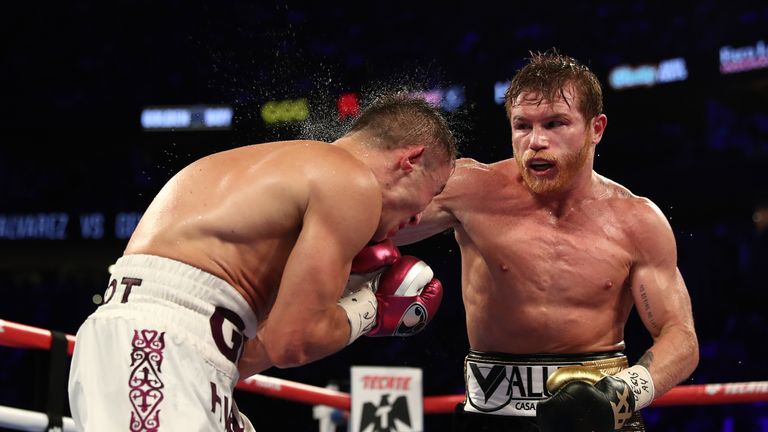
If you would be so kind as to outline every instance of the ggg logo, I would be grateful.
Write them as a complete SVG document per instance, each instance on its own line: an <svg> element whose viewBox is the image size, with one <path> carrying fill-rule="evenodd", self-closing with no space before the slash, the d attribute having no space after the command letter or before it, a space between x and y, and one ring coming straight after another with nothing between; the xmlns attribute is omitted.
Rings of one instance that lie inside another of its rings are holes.
<svg viewBox="0 0 768 432"><path fill-rule="evenodd" d="M261 109L261 116L265 123L269 125L277 123L292 122L302 121L307 119L309 115L309 108L307 99L301 98L302 99L278 101L270 101L263 105Z"/></svg>

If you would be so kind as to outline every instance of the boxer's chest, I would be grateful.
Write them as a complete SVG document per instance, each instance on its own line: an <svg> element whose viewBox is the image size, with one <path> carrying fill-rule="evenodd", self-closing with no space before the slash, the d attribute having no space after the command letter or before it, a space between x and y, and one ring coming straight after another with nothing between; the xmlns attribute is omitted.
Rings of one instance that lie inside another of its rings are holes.
<svg viewBox="0 0 768 432"><path fill-rule="evenodd" d="M463 231L459 235L459 241L465 243L467 248L472 248L485 262L491 273L516 285L529 284L543 289L564 286L580 286L582 292L618 289L625 283L632 264L632 245L619 221L604 209L582 209L558 218L543 210L531 211L517 209L510 207L502 211L498 208L490 208L486 211L477 213L462 222Z"/></svg>

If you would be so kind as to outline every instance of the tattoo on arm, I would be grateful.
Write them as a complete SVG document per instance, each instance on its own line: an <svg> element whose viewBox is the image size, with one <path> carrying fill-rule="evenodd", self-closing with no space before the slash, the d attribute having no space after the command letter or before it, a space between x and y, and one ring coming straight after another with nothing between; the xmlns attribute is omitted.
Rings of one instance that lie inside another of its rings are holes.
<svg viewBox="0 0 768 432"><path fill-rule="evenodd" d="M644 366L646 369L650 369L651 363L653 362L654 356L653 352L649 350L648 349L641 357L637 362L636 364Z"/></svg>
<svg viewBox="0 0 768 432"><path fill-rule="evenodd" d="M659 329L659 326L655 319L653 314L651 310L650 303L648 299L647 292L645 286L641 283L639 290L642 303L643 310L648 321L653 328Z"/></svg>

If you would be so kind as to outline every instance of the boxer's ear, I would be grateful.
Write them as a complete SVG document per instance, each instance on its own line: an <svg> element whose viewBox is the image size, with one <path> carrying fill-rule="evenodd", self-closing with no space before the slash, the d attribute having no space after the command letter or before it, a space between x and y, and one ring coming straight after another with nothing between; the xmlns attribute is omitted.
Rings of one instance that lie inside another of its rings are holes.
<svg viewBox="0 0 768 432"><path fill-rule="evenodd" d="M401 154L399 162L399 166L404 172L408 173L414 170L415 166L423 163L423 160L425 152L425 147L420 145L418 146L413 146L409 147Z"/></svg>

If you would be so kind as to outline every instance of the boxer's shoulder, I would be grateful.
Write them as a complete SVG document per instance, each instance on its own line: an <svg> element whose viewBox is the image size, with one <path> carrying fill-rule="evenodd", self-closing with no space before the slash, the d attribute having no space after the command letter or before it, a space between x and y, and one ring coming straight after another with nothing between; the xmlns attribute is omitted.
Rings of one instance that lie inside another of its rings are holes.
<svg viewBox="0 0 768 432"><path fill-rule="evenodd" d="M630 189L604 176L594 173L596 188L596 201L604 203L622 213L642 217L651 217L655 215L661 214L660 209L648 198L634 194Z"/></svg>
<svg viewBox="0 0 768 432"><path fill-rule="evenodd" d="M517 169L513 159L508 159L488 164L469 158L462 158L457 160L455 169L449 181L449 186L455 189L460 187L495 185L506 183L504 179L515 173Z"/></svg>

